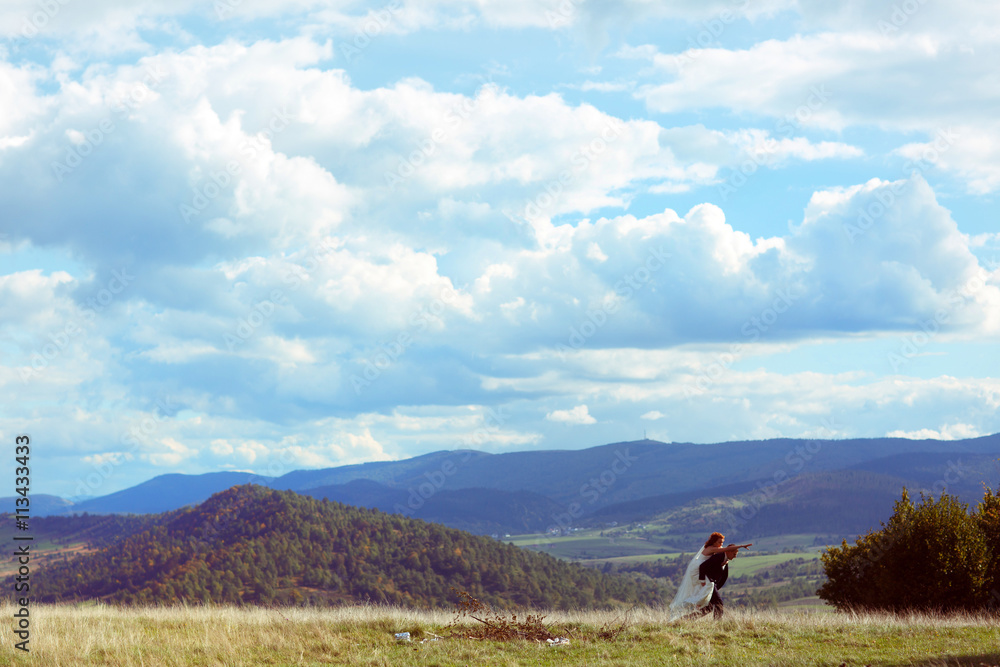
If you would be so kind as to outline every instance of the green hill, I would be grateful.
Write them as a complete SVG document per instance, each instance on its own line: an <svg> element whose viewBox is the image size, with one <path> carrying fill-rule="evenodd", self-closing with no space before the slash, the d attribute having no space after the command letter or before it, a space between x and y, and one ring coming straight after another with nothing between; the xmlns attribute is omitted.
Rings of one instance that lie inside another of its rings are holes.
<svg viewBox="0 0 1000 667"><path fill-rule="evenodd" d="M33 582L34 599L43 602L98 599L114 603L187 603L326 604L370 602L422 607L449 606L455 599L452 586L499 607L526 606L563 609L614 606L618 604L659 602L660 594L654 584L620 576L610 576L493 540L402 516L320 500L246 484L215 495L201 505L157 516L154 526L87 555L47 567Z"/></svg>

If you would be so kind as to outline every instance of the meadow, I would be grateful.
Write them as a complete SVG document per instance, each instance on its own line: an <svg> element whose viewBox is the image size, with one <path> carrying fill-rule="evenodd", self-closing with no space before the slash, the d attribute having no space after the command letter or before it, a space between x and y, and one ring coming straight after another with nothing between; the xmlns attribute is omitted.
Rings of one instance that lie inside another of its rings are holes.
<svg viewBox="0 0 1000 667"><path fill-rule="evenodd" d="M147 665L386 665L740 665L1000 665L1000 626L996 617L855 615L732 610L718 623L709 617L669 623L664 609L634 609L627 616L611 611L551 612L543 621L556 635L570 639L567 645L551 646L545 642L518 640L505 642L471 639L466 635L483 626L472 619L455 626L456 613L371 606L332 608L282 608L196 607L124 608L105 606L33 606L30 656L14 649L12 635L7 632L0 656L1 665ZM395 632L411 632L412 642L396 642ZM14 608L8 604L0 606L0 614L11 619Z"/></svg>

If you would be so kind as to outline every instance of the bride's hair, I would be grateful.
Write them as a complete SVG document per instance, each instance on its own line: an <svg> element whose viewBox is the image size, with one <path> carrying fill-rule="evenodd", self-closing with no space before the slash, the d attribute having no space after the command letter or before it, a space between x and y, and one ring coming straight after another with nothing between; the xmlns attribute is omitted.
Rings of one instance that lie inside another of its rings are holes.
<svg viewBox="0 0 1000 667"><path fill-rule="evenodd" d="M713 543L718 540L721 543L724 539L724 535L718 532L713 532L709 537L704 546L707 547Z"/></svg>

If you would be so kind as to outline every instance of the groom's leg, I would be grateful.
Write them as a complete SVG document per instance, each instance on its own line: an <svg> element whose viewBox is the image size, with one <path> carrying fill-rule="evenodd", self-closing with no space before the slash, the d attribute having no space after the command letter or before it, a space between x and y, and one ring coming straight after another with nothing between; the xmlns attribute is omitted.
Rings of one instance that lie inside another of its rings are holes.
<svg viewBox="0 0 1000 667"><path fill-rule="evenodd" d="M718 620L722 618L724 611L724 605L722 600L717 591L713 595L712 601L712 605L714 612L714 619Z"/></svg>
<svg viewBox="0 0 1000 667"><path fill-rule="evenodd" d="M709 603L703 610L703 614L707 614L711 610L714 614L714 619L719 620L723 615L723 602L717 591L714 591Z"/></svg>

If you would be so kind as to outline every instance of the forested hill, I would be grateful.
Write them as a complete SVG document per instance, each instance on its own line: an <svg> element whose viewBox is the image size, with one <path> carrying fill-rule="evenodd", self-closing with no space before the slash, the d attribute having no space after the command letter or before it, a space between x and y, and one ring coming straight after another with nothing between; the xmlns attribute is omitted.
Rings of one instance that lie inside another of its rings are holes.
<svg viewBox="0 0 1000 667"><path fill-rule="evenodd" d="M36 600L44 602L96 599L117 603L291 603L336 604L368 601L420 607L446 607L456 600L452 587L472 593L475 597L501 607L526 606L561 609L611 606L620 603L659 603L660 595L654 584L622 576L607 575L493 540L418 520L246 484L223 491L196 507L162 515L155 526L90 554L49 567L32 582Z"/></svg>

